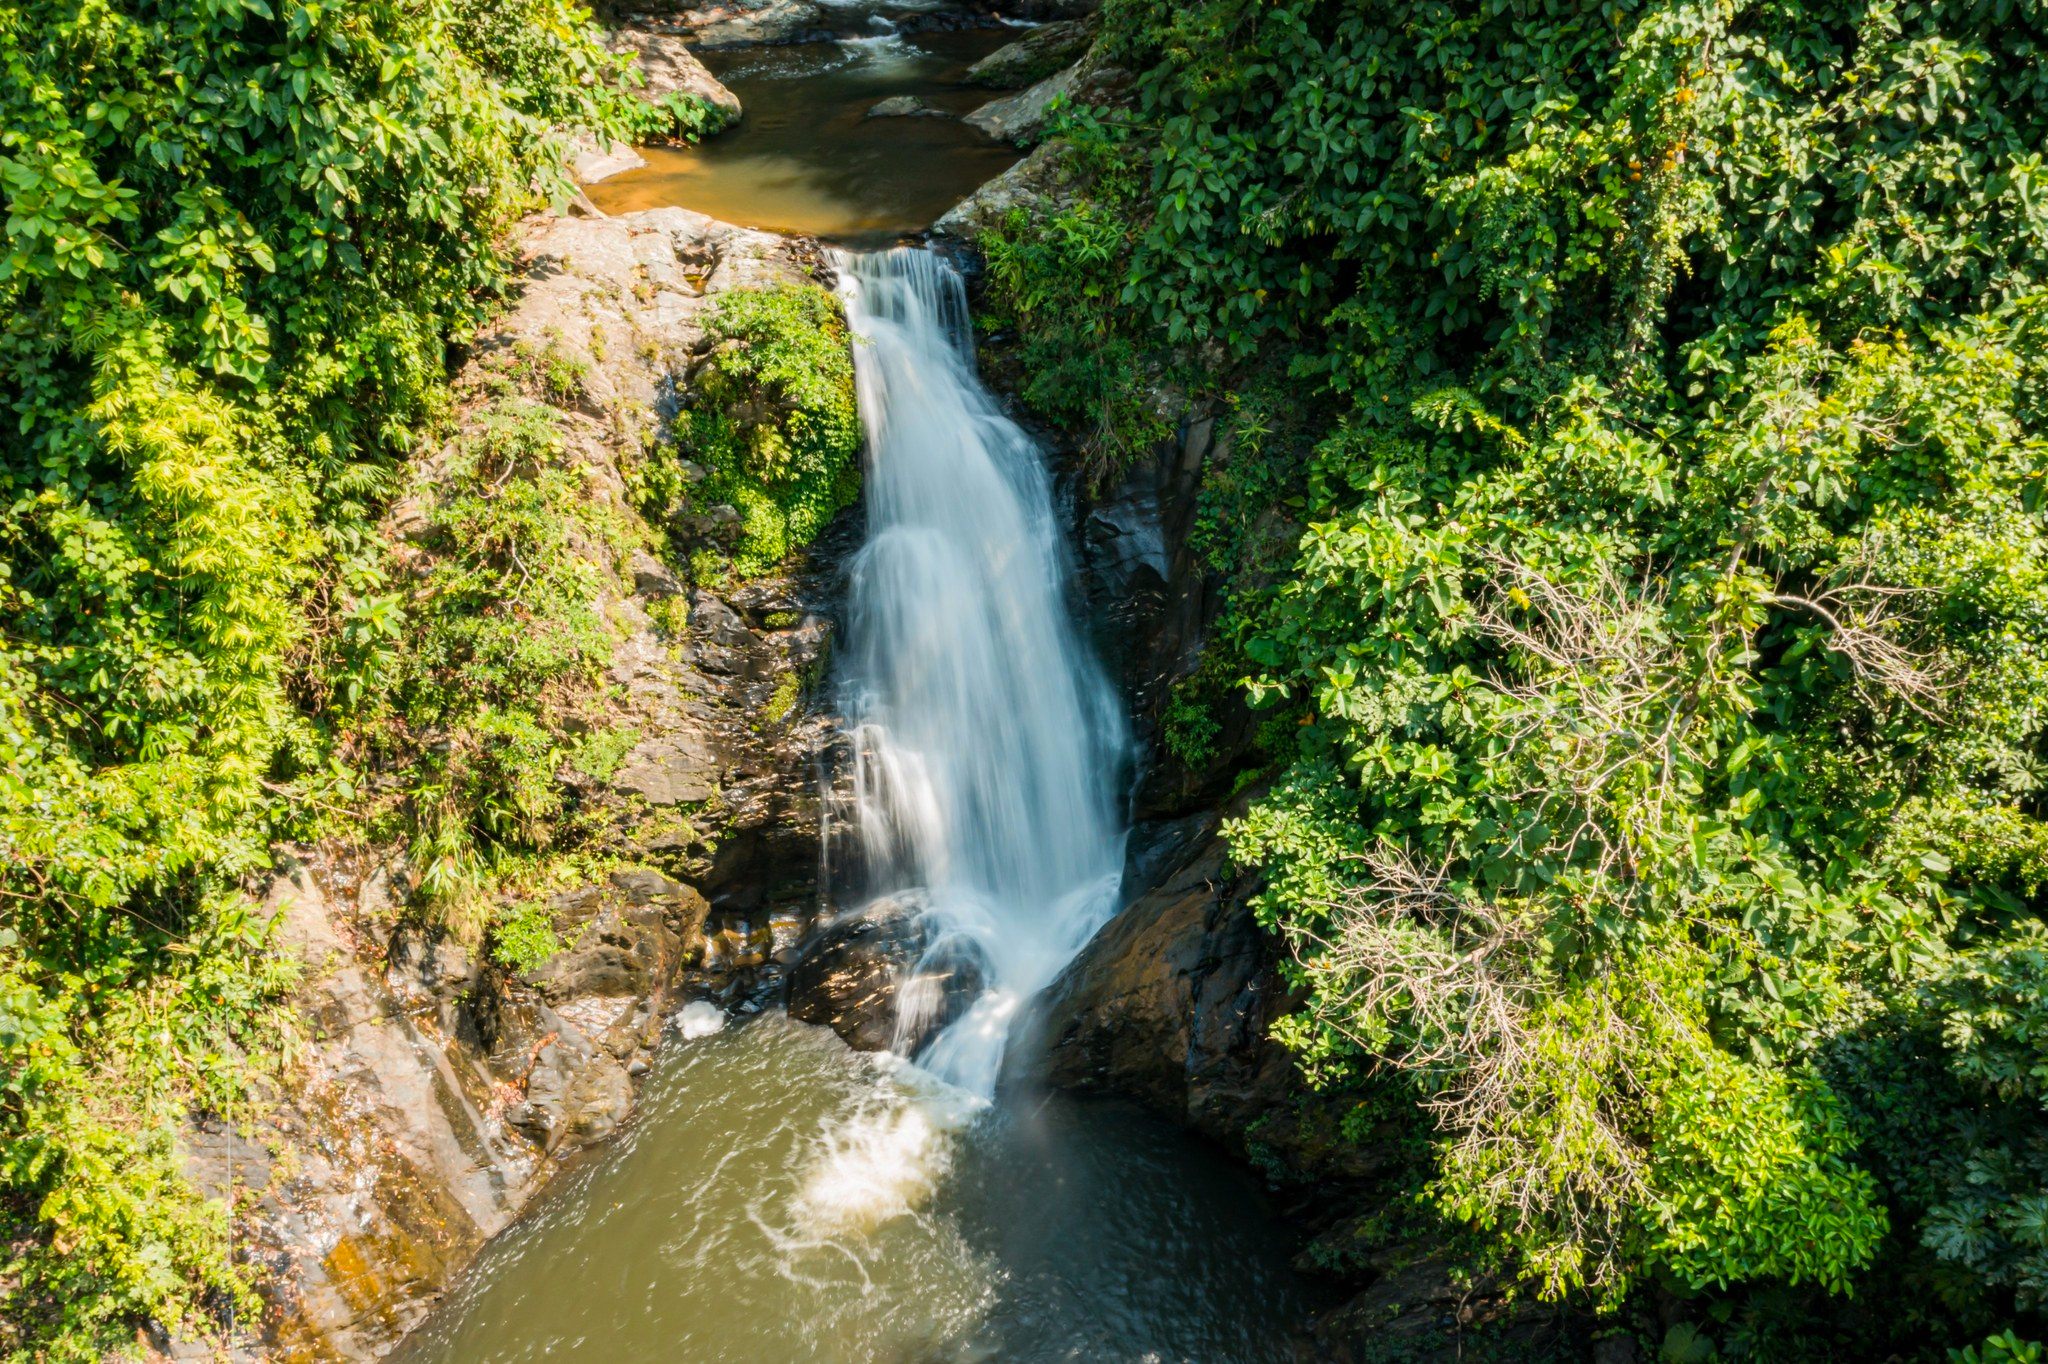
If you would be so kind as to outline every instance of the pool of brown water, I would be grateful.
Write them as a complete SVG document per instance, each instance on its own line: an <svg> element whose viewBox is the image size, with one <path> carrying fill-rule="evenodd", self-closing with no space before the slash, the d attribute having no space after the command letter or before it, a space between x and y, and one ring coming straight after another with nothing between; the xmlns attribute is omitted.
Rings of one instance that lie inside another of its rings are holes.
<svg viewBox="0 0 2048 1364"><path fill-rule="evenodd" d="M1304 1330L1322 1299L1288 1267L1292 1241L1273 1219L1257 1181L1196 1141L1131 1108L1052 1094L1011 1091L987 1107L900 1063L854 1053L829 1032L772 1015L666 1046L628 1132L563 1176L529 1216L493 1243L439 1310L397 1355L395 1364L1289 1364L1305 1357Z"/></svg>
<svg viewBox="0 0 2048 1364"><path fill-rule="evenodd" d="M958 116L1003 93L961 85L960 76L973 62L1020 36L1020 29L1004 26L910 33L895 31L891 20L876 17L874 34L836 42L701 53L706 64L741 100L746 112L739 124L693 147L643 149L648 165L592 185L589 197L608 214L677 205L743 226L815 235L859 247L925 229L955 203L1014 163L1020 154L960 122ZM948 116L867 117L867 110L885 98L911 94Z"/></svg>

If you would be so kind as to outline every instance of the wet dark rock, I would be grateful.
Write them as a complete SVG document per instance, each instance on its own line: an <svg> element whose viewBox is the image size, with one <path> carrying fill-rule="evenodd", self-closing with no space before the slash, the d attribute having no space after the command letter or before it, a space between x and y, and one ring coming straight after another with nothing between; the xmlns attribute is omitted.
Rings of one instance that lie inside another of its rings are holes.
<svg viewBox="0 0 2048 1364"><path fill-rule="evenodd" d="M916 907L902 900L881 900L822 925L805 945L788 976L789 1013L797 1019L830 1027L858 1051L889 1051L896 1035L896 987L923 954L925 943Z"/></svg>
<svg viewBox="0 0 2048 1364"><path fill-rule="evenodd" d="M1233 457L1213 418L1199 416L1183 422L1178 436L1134 464L1118 484L1084 503L1080 533L1082 583L1100 655L1131 699L1135 729L1151 765L1142 773L1135 796L1135 817L1140 821L1171 819L1216 807L1229 797L1252 758L1256 723L1237 688L1213 687L1200 697L1216 724L1204 762L1190 767L1159 742L1160 729L1178 687L1200 668L1211 628L1224 606L1223 576L1191 543L1204 471Z"/></svg>
<svg viewBox="0 0 2048 1364"><path fill-rule="evenodd" d="M1063 1087L1125 1094L1226 1143L1242 1144L1244 1129L1257 1115L1281 1103L1291 1088L1291 1061L1269 1037L1270 1026L1290 1005L1275 968L1275 953L1250 908L1254 880L1230 871L1213 814L1177 834L1184 849L1171 872L1120 912L1063 972L1042 1001L1048 1079Z"/></svg>
<svg viewBox="0 0 2048 1364"><path fill-rule="evenodd" d="M788 1009L793 1018L830 1027L857 1050L876 1051L895 1049L912 1056L965 1011L986 984L985 964L975 948L961 939L934 944L914 901L885 898L821 926L803 946L788 976Z"/></svg>
<svg viewBox="0 0 2048 1364"><path fill-rule="evenodd" d="M708 592L698 591L692 596L690 616L691 638L698 665L708 671L730 673L743 668L745 654L755 637L740 616L722 600Z"/></svg>
<svg viewBox="0 0 2048 1364"><path fill-rule="evenodd" d="M1102 8L1102 0L1005 0L994 8L999 12L1010 17L1046 21L1081 19L1094 14Z"/></svg>
<svg viewBox="0 0 2048 1364"><path fill-rule="evenodd" d="M1346 1298L1316 1321L1317 1358L1335 1361L1392 1358L1445 1362L1464 1358L1463 1333L1483 1327L1497 1358L1586 1359L1586 1323L1554 1308L1513 1299L1500 1281L1445 1253L1435 1233L1388 1244L1383 1214L1390 1200L1406 1196L1410 1129L1395 1117L1377 1131L1355 1131L1355 1095L1310 1092L1271 1029L1298 1004L1277 973L1283 947L1260 927L1251 908L1259 878L1232 870L1217 829L1222 815L1242 810L1235 806L1139 827L1132 835L1126 882L1145 889L1070 964L1043 998L1037 1030L1043 1078L1061 1087L1130 1097L1248 1157L1276 1177L1291 1223L1314 1238L1296 1262L1305 1273L1326 1273L1340 1265Z"/></svg>

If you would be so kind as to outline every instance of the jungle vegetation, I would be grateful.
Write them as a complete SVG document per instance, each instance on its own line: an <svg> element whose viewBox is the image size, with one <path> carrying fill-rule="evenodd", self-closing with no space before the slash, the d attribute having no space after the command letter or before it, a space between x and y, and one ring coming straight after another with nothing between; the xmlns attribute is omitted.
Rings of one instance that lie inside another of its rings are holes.
<svg viewBox="0 0 2048 1364"><path fill-rule="evenodd" d="M248 1273L228 1254L229 1212L184 1179L172 1139L189 1114L242 1118L292 1059L291 966L253 906L275 844L309 836L333 812L411 844L423 902L440 903L496 860L559 842L561 767L602 761L562 723L610 654L591 563L558 550L627 533L588 500L542 402L557 374L496 393L452 445L449 359L491 313L509 278L509 228L570 190L560 168L569 136L686 137L711 126L715 112L691 100L652 104L566 0L10 0L0 6L0 431L0 1278L0 1358L60 1362L134 1350L144 1321L186 1338L214 1335L254 1309ZM411 578L397 573L380 522L417 454L446 453ZM490 933L503 960L545 955L547 926L514 911ZM504 587L521 551L543 569L523 610Z"/></svg>
<svg viewBox="0 0 2048 1364"><path fill-rule="evenodd" d="M1131 80L1068 112L1053 151L1062 184L988 241L995 311L1019 330L1027 400L1088 440L1106 477L1200 409L1222 414L1197 530L1233 603L1168 718L1167 746L1192 765L1239 760L1254 803L1229 834L1308 1003L1284 1028L1308 1078L1365 1106L1395 1093L1424 1131L1426 1207L1524 1292L1635 1320L1646 1303L1686 1319L1672 1358L2036 1358L2048 1282L2048 164L2048 12L2027 0L1274 0L1108 0L1099 57ZM1251 756L1215 753L1218 707L1248 702L1264 720Z"/></svg>

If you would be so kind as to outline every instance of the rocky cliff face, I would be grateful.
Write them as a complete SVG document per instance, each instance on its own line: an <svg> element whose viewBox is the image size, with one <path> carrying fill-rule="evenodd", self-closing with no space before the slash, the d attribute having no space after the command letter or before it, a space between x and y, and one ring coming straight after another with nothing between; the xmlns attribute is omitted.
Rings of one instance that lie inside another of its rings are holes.
<svg viewBox="0 0 2048 1364"><path fill-rule="evenodd" d="M365 869L323 852L291 867L274 885L266 907L279 917L279 942L308 966L300 1000L308 1019L308 1046L265 1126L253 1133L203 1129L192 1135L193 1160L213 1191L241 1193L244 1244L268 1274L269 1318L251 1352L282 1362L373 1359L388 1350L484 1241L508 1224L563 1157L613 1132L626 1117L707 910L693 889L652 871L623 871L564 894L577 945L524 978L513 979L454 944L411 929L389 930L389 898L398 882L388 861Z"/></svg>
<svg viewBox="0 0 2048 1364"><path fill-rule="evenodd" d="M546 907L565 947L530 971L517 974L424 927L407 909L412 874L395 850L335 845L291 851L265 901L281 946L303 962L307 1046L265 1123L252 1133L198 1125L187 1136L194 1178L239 1207L238 1236L266 1274L270 1311L242 1355L291 1361L370 1360L389 1350L489 1236L506 1226L565 1159L624 1123L665 1021L686 992L742 1000L803 933L814 902L819 862L818 770L834 726L808 703L832 635L833 552L844 531L790 576L719 590L689 589L651 552L584 546L616 588L602 605L615 637L602 718L634 741L609 775L559 774L604 840L603 869L555 890ZM529 226L521 290L511 307L477 343L456 393L482 389L541 351L580 379L549 416L590 491L633 520L622 467L659 435L705 346L704 317L721 293L825 273L815 245L729 227L680 209L618 217L547 218ZM401 564L436 495L438 455L426 455L388 524ZM713 545L726 527L715 509L697 525L668 530Z"/></svg>
<svg viewBox="0 0 2048 1364"><path fill-rule="evenodd" d="M1253 919L1247 899L1253 878L1231 868L1217 831L1219 814L1209 811L1141 829L1134 834L1133 880L1153 883L1102 929L1042 999L1041 1014L1047 1079L1063 1088L1120 1092L1242 1151L1246 1129L1257 1116L1286 1102L1294 1086L1291 1062L1269 1036L1271 1024L1291 1006L1266 936Z"/></svg>
<svg viewBox="0 0 2048 1364"><path fill-rule="evenodd" d="M1474 1269L1453 1231L1414 1215L1409 1231L1388 1230L1413 1203L1418 1170L1400 1099L1381 1110L1355 1093L1321 1094L1308 1088L1290 1055L1272 1039L1273 1025L1297 1005L1277 968L1285 950L1259 925L1253 907L1259 876L1231 865L1218 826L1237 806L1228 805L1134 829L1126 882L1134 897L1067 968L1043 998L1038 1023L1043 1079L1065 1089L1131 1097L1256 1163L1276 1184L1277 1199L1305 1240L1298 1267L1337 1280L1344 1299L1316 1322L1317 1358L1346 1364L1594 1359L1600 1364L1625 1364L1632 1355L1594 1352L1582 1318L1508 1298L1499 1279Z"/></svg>

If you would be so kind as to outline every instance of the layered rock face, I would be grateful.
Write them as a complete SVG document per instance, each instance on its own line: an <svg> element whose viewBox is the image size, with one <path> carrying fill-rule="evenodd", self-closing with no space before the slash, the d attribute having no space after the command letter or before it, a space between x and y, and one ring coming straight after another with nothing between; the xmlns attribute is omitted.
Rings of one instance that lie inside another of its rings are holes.
<svg viewBox="0 0 2048 1364"><path fill-rule="evenodd" d="M565 947L521 975L422 928L405 907L413 876L398 852L340 845L295 851L265 900L280 946L302 961L307 1050L262 1126L249 1133L198 1125L188 1135L188 1165L199 1184L241 1208L237 1237L266 1272L271 1311L244 1357L299 1361L374 1359L390 1349L487 1238L507 1225L565 1158L614 1132L632 1111L636 1081L684 991L742 997L807 928L819 869L818 769L835 726L804 701L821 671L833 625L832 533L798 573L717 592L689 589L647 550L581 546L615 587L601 604L614 638L600 721L634 740L608 777L565 770L558 777L605 840L610 871L554 891L545 908ZM589 491L634 524L622 463L654 442L705 351L705 314L726 291L830 275L813 244L738 229L674 208L619 218L550 218L530 224L517 302L475 343L458 395L545 352L581 378L549 418ZM435 498L441 454L427 454L386 524L403 564ZM667 528L676 543L715 546L729 529L715 507L693 524Z"/></svg>
<svg viewBox="0 0 2048 1364"><path fill-rule="evenodd" d="M707 904L694 890L652 871L623 872L563 896L577 944L524 979L510 979L454 944L407 930L381 932L394 879L388 862L368 871L317 855L281 876L268 899L282 945L298 954L309 972L299 997L308 1017L308 1048L265 1128L251 1134L205 1129L192 1136L194 1165L208 1191L253 1198L240 1220L245 1243L270 1276L269 1358L280 1360L368 1359L386 1351L484 1241L508 1224L561 1158L613 1132L631 1111L635 1078L645 1071L684 964L700 941Z"/></svg>
<svg viewBox="0 0 2048 1364"><path fill-rule="evenodd" d="M1040 1007L1047 1079L1064 1088L1122 1093L1240 1150L1250 1121L1285 1102L1294 1085L1291 1061L1269 1037L1271 1024L1291 1007L1267 938L1253 918L1248 899L1256 879L1230 869L1214 812L1137 830L1133 874L1153 883L1103 928L1049 990Z"/></svg>

